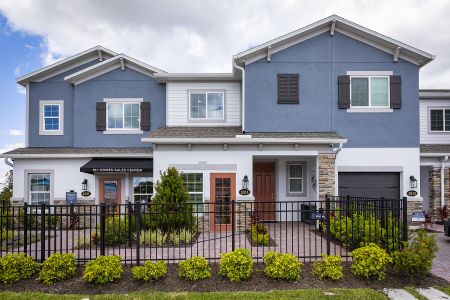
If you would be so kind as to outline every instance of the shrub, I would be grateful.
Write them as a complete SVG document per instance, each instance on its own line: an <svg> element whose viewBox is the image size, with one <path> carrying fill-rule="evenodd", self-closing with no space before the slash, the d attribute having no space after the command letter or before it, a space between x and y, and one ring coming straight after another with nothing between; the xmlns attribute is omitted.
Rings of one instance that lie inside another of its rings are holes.
<svg viewBox="0 0 450 300"><path fill-rule="evenodd" d="M169 238L173 245L177 245L191 243L195 235L195 231L183 228L178 231L173 231L169 234Z"/></svg>
<svg viewBox="0 0 450 300"><path fill-rule="evenodd" d="M110 282L120 279L123 272L123 268L121 262L121 256L98 256L95 260L91 260L84 266L83 279L87 282L91 282L103 284Z"/></svg>
<svg viewBox="0 0 450 300"><path fill-rule="evenodd" d="M322 260L314 262L312 270L313 275L319 277L322 281L322 279L327 278L333 280L339 280L343 278L343 269L342 264L343 260L341 256L337 255L322 255Z"/></svg>
<svg viewBox="0 0 450 300"><path fill-rule="evenodd" d="M60 222L60 217L55 215L46 215L44 219L45 225L45 226L49 226L51 228L56 228L57 226Z"/></svg>
<svg viewBox="0 0 450 300"><path fill-rule="evenodd" d="M393 263L395 271L401 274L409 277L426 275L431 269L433 260L438 250L435 239L435 235L427 235L426 230L419 230L414 240L410 243L405 242L405 247L400 251L393 252Z"/></svg>
<svg viewBox="0 0 450 300"><path fill-rule="evenodd" d="M225 276L230 280L234 282L250 278L251 274L252 274L253 262L250 251L246 249L237 249L232 252L221 254L219 264L219 275Z"/></svg>
<svg viewBox="0 0 450 300"><path fill-rule="evenodd" d="M273 279L288 280L297 280L300 278L301 268L303 264L292 254L282 254L274 251L270 251L263 257L265 266L264 272L268 277Z"/></svg>
<svg viewBox="0 0 450 300"><path fill-rule="evenodd" d="M388 255L386 251L374 243L370 243L369 245L353 250L351 254L353 261L351 268L351 270L354 275L366 278L372 278L383 279L385 275L387 265L392 262L392 258Z"/></svg>
<svg viewBox="0 0 450 300"><path fill-rule="evenodd" d="M25 279L30 277L37 272L38 268L37 264L32 257L26 255L21 253L22 254L8 254L0 258L0 282L7 284L17 282L22 279Z"/></svg>
<svg viewBox="0 0 450 300"><path fill-rule="evenodd" d="M441 224L444 224L449 215L447 207L447 205L443 205L438 211L439 217L439 221L437 221Z"/></svg>
<svg viewBox="0 0 450 300"><path fill-rule="evenodd" d="M145 262L143 266L136 266L131 269L134 278L139 280L148 281L153 281L158 280L167 274L167 263L164 261L160 261L153 263L153 262L149 260Z"/></svg>
<svg viewBox="0 0 450 300"><path fill-rule="evenodd" d="M77 249L81 249L90 247L91 243L92 236L90 235L82 235L81 237L80 235L77 241L76 247Z"/></svg>
<svg viewBox="0 0 450 300"><path fill-rule="evenodd" d="M50 256L42 263L41 267L42 267L39 275L39 279L45 283L50 284L61 281L67 278L74 276L76 273L76 260L75 256L71 253L62 254L56 253Z"/></svg>
<svg viewBox="0 0 450 300"><path fill-rule="evenodd" d="M251 228L251 237L253 242L259 245L268 245L270 237L269 236L267 226L262 224L258 224L256 225L252 225Z"/></svg>
<svg viewBox="0 0 450 300"><path fill-rule="evenodd" d="M167 234L163 233L161 230L157 229L158 230L141 230L140 235L140 241L141 245L160 246L164 245L165 242L167 238Z"/></svg>
<svg viewBox="0 0 450 300"><path fill-rule="evenodd" d="M179 270L178 275L181 277L191 281L195 281L205 279L211 277L211 270L208 261L203 257L195 256L179 263Z"/></svg>
<svg viewBox="0 0 450 300"><path fill-rule="evenodd" d="M107 216L105 222L105 245L108 246L121 245L126 243L128 239L128 227L127 223L124 218L122 218L119 216Z"/></svg>

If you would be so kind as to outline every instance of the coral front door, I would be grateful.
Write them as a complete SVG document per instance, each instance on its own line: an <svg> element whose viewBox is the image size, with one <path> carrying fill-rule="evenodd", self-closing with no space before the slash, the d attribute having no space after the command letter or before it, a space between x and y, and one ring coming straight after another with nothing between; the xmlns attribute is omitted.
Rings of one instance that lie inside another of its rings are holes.
<svg viewBox="0 0 450 300"><path fill-rule="evenodd" d="M258 162L253 164L253 191L255 199L255 210L258 215L262 221L275 221L275 196L274 185L275 163L262 163Z"/></svg>
<svg viewBox="0 0 450 300"><path fill-rule="evenodd" d="M99 180L100 189L99 187L100 197L100 204L106 204L106 211L111 213L115 212L119 212L120 208L121 200L121 182L120 178L113 178L109 179L103 178Z"/></svg>
<svg viewBox="0 0 450 300"><path fill-rule="evenodd" d="M211 230L216 232L229 231L232 229L232 213L231 202L236 199L235 186L235 173L214 173L210 175L210 193L211 205L210 224Z"/></svg>

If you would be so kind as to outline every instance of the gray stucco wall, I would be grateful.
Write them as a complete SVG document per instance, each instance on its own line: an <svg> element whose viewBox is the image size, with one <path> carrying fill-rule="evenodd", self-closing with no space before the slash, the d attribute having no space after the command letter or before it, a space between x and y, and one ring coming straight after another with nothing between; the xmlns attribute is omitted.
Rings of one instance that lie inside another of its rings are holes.
<svg viewBox="0 0 450 300"><path fill-rule="evenodd" d="M101 132L96 131L96 102L101 102L105 98L142 98L146 101L151 102L151 130L165 125L166 110L165 99L165 85L158 83L152 78L129 68L123 71L119 68L75 86L64 81L64 77L99 62L94 61L53 77L42 82L30 84L29 129L29 147L150 147L150 143L143 143L139 140L150 133L136 134L106 135ZM64 100L64 135L58 136L39 136L39 100Z"/></svg>
<svg viewBox="0 0 450 300"><path fill-rule="evenodd" d="M327 32L274 54L269 62L264 58L246 66L246 131L287 132L291 131L310 132L335 131L349 140L345 147L419 147L419 141L419 67L403 60L394 63L392 54L382 51L337 32L332 36ZM338 109L337 94L338 86L337 81L338 75L345 75L347 71L393 71L394 75L402 75L402 108L390 113L350 113L343 109ZM298 73L300 77L300 104L277 104L277 73Z"/></svg>

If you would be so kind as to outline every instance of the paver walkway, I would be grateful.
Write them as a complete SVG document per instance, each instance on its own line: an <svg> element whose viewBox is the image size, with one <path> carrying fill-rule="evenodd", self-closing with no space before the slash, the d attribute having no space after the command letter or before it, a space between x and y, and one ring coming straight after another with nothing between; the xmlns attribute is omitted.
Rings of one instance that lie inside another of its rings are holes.
<svg viewBox="0 0 450 300"><path fill-rule="evenodd" d="M416 290L420 295L429 300L450 300L450 296L434 288L430 287L431 288L417 288ZM395 300L417 300L417 298L407 291L402 289L384 289L383 291L390 299Z"/></svg>
<svg viewBox="0 0 450 300"><path fill-rule="evenodd" d="M432 228L433 230L440 231L439 233L436 233L436 239L438 247L438 252L436 258L434 259L431 273L437 276L445 279L450 282L450 237L446 237L443 232L443 225L433 225Z"/></svg>

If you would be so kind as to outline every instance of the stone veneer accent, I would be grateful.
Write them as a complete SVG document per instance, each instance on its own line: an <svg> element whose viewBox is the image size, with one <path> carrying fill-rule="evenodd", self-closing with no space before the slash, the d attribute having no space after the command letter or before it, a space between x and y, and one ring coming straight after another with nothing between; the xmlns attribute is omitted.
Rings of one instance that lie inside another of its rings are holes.
<svg viewBox="0 0 450 300"><path fill-rule="evenodd" d="M429 182L429 212L434 222L439 219L439 210L441 207L441 167L430 167ZM450 210L450 168L445 168L444 173L444 191L445 203Z"/></svg>
<svg viewBox="0 0 450 300"><path fill-rule="evenodd" d="M249 201L242 202L236 201L235 211L236 215L236 232L243 232L250 228L251 223L250 214L254 205L253 206L253 202ZM206 232L210 231L210 223L211 207L211 203L207 202L203 203L203 208L206 213L198 219L198 230Z"/></svg>
<svg viewBox="0 0 450 300"><path fill-rule="evenodd" d="M407 208L408 224L413 225L418 225L423 224L420 222L412 222L411 216L413 211L422 211L422 201L418 201L408 200L407 203Z"/></svg>
<svg viewBox="0 0 450 300"><path fill-rule="evenodd" d="M319 200L324 200L326 195L335 195L335 154L324 154L319 156L319 165L318 169L319 175L318 185L319 193Z"/></svg>

